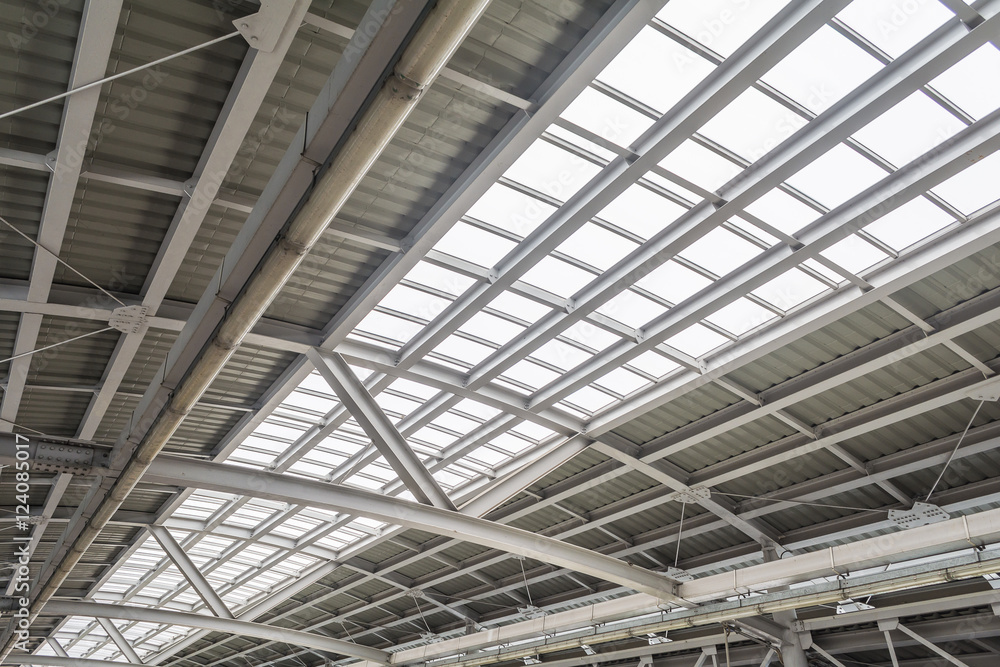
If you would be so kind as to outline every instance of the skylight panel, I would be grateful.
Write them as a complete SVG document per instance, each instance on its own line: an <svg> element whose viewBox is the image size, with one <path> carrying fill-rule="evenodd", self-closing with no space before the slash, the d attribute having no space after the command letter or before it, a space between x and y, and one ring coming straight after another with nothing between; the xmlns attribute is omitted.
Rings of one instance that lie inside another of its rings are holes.
<svg viewBox="0 0 1000 667"><path fill-rule="evenodd" d="M490 467L495 467L510 458L508 455L504 454L489 446L481 446L462 459L468 459Z"/></svg>
<svg viewBox="0 0 1000 667"><path fill-rule="evenodd" d="M383 298L380 305L384 308L418 318L425 321L430 321L447 307L452 302L440 296L435 295L403 285L396 285Z"/></svg>
<svg viewBox="0 0 1000 667"><path fill-rule="evenodd" d="M753 163L806 124L807 120L753 88L749 88L713 117L699 130L700 134Z"/></svg>
<svg viewBox="0 0 1000 667"><path fill-rule="evenodd" d="M493 407L472 399L464 398L454 406L453 411L467 414L484 421L491 419L501 414L501 411Z"/></svg>
<svg viewBox="0 0 1000 667"><path fill-rule="evenodd" d="M997 198L997 175L1000 171L1000 153L994 153L976 162L936 187L932 190L964 214L969 215L983 207L994 202Z"/></svg>
<svg viewBox="0 0 1000 667"><path fill-rule="evenodd" d="M647 105L663 114L667 111L711 72L714 66L698 55L650 27L644 27L597 78L617 90ZM656 69L656 85L650 85L651 67Z"/></svg>
<svg viewBox="0 0 1000 667"><path fill-rule="evenodd" d="M656 16L725 58L728 57L769 20L786 4L788 0L762 0L754 2L735 2L731 0L671 0Z"/></svg>
<svg viewBox="0 0 1000 667"><path fill-rule="evenodd" d="M439 449L451 444L456 437L439 429L429 426L424 426L412 434L412 439L422 441L439 448Z"/></svg>
<svg viewBox="0 0 1000 667"><path fill-rule="evenodd" d="M1000 107L1000 86L992 85L983 85L984 81L1000 81L1000 51L993 44L989 43L979 48L930 82L930 86L942 94L977 121Z"/></svg>
<svg viewBox="0 0 1000 667"><path fill-rule="evenodd" d="M827 286L797 268L784 273L753 291L753 294L783 311L787 311L795 307L826 290Z"/></svg>
<svg viewBox="0 0 1000 667"><path fill-rule="evenodd" d="M559 377L559 373L551 370L541 365L526 359L514 364L503 372L503 376L524 384L534 390L541 388Z"/></svg>
<svg viewBox="0 0 1000 667"><path fill-rule="evenodd" d="M649 375L657 379L661 379L667 375L681 368L679 364L672 359L659 352L651 351L644 352L630 361L628 367Z"/></svg>
<svg viewBox="0 0 1000 667"><path fill-rule="evenodd" d="M315 479L323 479L332 471L329 467L312 462L306 459L302 459L294 463L288 470L292 473Z"/></svg>
<svg viewBox="0 0 1000 667"><path fill-rule="evenodd" d="M818 211L779 189L775 188L769 191L746 207L746 212L786 234L793 235L822 215Z"/></svg>
<svg viewBox="0 0 1000 667"><path fill-rule="evenodd" d="M741 168L731 161L691 140L686 140L659 163L660 166L682 177L707 191L714 192L741 172Z"/></svg>
<svg viewBox="0 0 1000 667"><path fill-rule="evenodd" d="M568 298L588 284L595 278L594 274L561 260L551 257L545 257L537 263L523 275L522 280L527 283L538 287L563 298Z"/></svg>
<svg viewBox="0 0 1000 667"><path fill-rule="evenodd" d="M490 268L497 264L517 243L464 222L459 221L439 240L433 249L471 262L485 268Z"/></svg>
<svg viewBox="0 0 1000 667"><path fill-rule="evenodd" d="M694 324L664 342L670 346L684 353L696 358L701 356L727 342L727 338L700 324Z"/></svg>
<svg viewBox="0 0 1000 667"><path fill-rule="evenodd" d="M345 461L347 457L343 455L328 451L324 448L320 447L315 447L308 452L303 460L316 462L329 470L335 469Z"/></svg>
<svg viewBox="0 0 1000 667"><path fill-rule="evenodd" d="M804 261L801 265L814 271L834 284L842 283L845 279L842 273L835 271L819 261L811 258Z"/></svg>
<svg viewBox="0 0 1000 667"><path fill-rule="evenodd" d="M223 501L213 498L209 498L199 494L191 494L174 512L173 516L202 520L206 519L223 505Z"/></svg>
<svg viewBox="0 0 1000 667"><path fill-rule="evenodd" d="M624 368L616 368L595 381L595 384L610 390L618 394L625 396L649 384L649 381L645 378Z"/></svg>
<svg viewBox="0 0 1000 667"><path fill-rule="evenodd" d="M310 412L320 414L325 414L335 407L338 401L333 398L322 397L299 390L295 390L290 395L280 406L284 409L292 409Z"/></svg>
<svg viewBox="0 0 1000 667"><path fill-rule="evenodd" d="M756 223L752 223L745 220L741 217L733 216L727 223L754 238L753 243L762 242L767 248L778 243L780 239L774 236ZM757 218L761 225L766 225L766 222ZM744 216L749 217L750 214L744 212Z"/></svg>
<svg viewBox="0 0 1000 667"><path fill-rule="evenodd" d="M609 405L617 401L613 397L606 393L589 386L585 386L569 395L563 401L559 401L561 405L570 406L577 406L586 412L592 414Z"/></svg>
<svg viewBox="0 0 1000 667"><path fill-rule="evenodd" d="M597 351L603 350L612 344L619 341L620 337L606 331L586 320L579 320L561 334L563 338L573 341Z"/></svg>
<svg viewBox="0 0 1000 667"><path fill-rule="evenodd" d="M706 318L708 322L721 327L734 335L739 336L776 317L775 313L744 297L741 297L732 303L725 306Z"/></svg>
<svg viewBox="0 0 1000 667"><path fill-rule="evenodd" d="M403 378L395 378L389 386L390 389L418 398L427 399L434 397L439 391L426 385Z"/></svg>
<svg viewBox="0 0 1000 667"><path fill-rule="evenodd" d="M964 124L921 91L917 91L854 134L854 138L897 167L905 165L929 151L964 128Z"/></svg>
<svg viewBox="0 0 1000 667"><path fill-rule="evenodd" d="M954 16L939 2L927 1L902 2L898 0L855 0L837 15L838 18L884 52L893 58L898 57Z"/></svg>
<svg viewBox="0 0 1000 667"><path fill-rule="evenodd" d="M865 227L865 231L898 251L907 247L946 227L955 221L953 217L923 197L917 197Z"/></svg>
<svg viewBox="0 0 1000 667"><path fill-rule="evenodd" d="M555 207L500 183L495 183L468 211L467 216L487 223L523 238L529 234L556 210Z"/></svg>
<svg viewBox="0 0 1000 667"><path fill-rule="evenodd" d="M423 329L421 324L389 314L373 310L356 326L356 332L365 333L394 341L400 345L404 344Z"/></svg>
<svg viewBox="0 0 1000 667"><path fill-rule="evenodd" d="M677 174L657 165L642 177L641 181L648 183L677 198L677 203L686 209L690 208L703 199L712 198L712 192L700 187Z"/></svg>
<svg viewBox="0 0 1000 667"><path fill-rule="evenodd" d="M575 232L558 247L557 251L602 270L607 270L620 260L638 247L636 243L608 230L589 222Z"/></svg>
<svg viewBox="0 0 1000 667"><path fill-rule="evenodd" d="M617 157L618 153L607 148L601 144L595 143L586 138L569 128L563 127L557 124L552 124L546 129L545 133L548 137L559 139L580 150L584 151L601 160L607 163Z"/></svg>
<svg viewBox="0 0 1000 667"><path fill-rule="evenodd" d="M857 235L852 234L822 252L821 255L832 261L855 275L861 275L869 268L889 257L888 255Z"/></svg>
<svg viewBox="0 0 1000 667"><path fill-rule="evenodd" d="M532 353L532 357L564 370L568 370L589 359L592 355L580 349L558 340L549 340Z"/></svg>
<svg viewBox="0 0 1000 667"><path fill-rule="evenodd" d="M711 283L709 279L673 261L668 261L638 281L637 285L672 303L677 304L699 291Z"/></svg>
<svg viewBox="0 0 1000 667"><path fill-rule="evenodd" d="M600 171L600 167L554 145L543 139L538 139L514 162L504 175L508 179L560 200L564 201L570 197Z"/></svg>
<svg viewBox="0 0 1000 667"><path fill-rule="evenodd" d="M597 312L613 319L632 328L638 328L666 312L665 307L630 290L624 290L598 308Z"/></svg>
<svg viewBox="0 0 1000 667"><path fill-rule="evenodd" d="M470 367L479 363L488 357L495 349L474 341L452 334L432 350L437 353L458 361Z"/></svg>
<svg viewBox="0 0 1000 667"><path fill-rule="evenodd" d="M313 371L299 384L298 388L306 389L333 396L333 393L329 385L317 371Z"/></svg>
<svg viewBox="0 0 1000 667"><path fill-rule="evenodd" d="M552 310L533 301L508 291L505 291L496 297L489 305L490 309L508 314L528 323L533 323Z"/></svg>
<svg viewBox="0 0 1000 667"><path fill-rule="evenodd" d="M462 483L466 482L470 478L466 477L460 476L451 469L446 468L435 472L432 475L445 490L450 490Z"/></svg>
<svg viewBox="0 0 1000 667"><path fill-rule="evenodd" d="M395 472L381 458L360 470L358 475L363 475L369 478L377 480L383 484L390 481L397 479Z"/></svg>
<svg viewBox="0 0 1000 667"><path fill-rule="evenodd" d="M823 26L762 77L763 81L817 115L831 106L881 69L883 64L829 26Z"/></svg>
<svg viewBox="0 0 1000 667"><path fill-rule="evenodd" d="M403 397L387 391L383 391L374 397L377 404L387 413L393 413L405 416L422 406L422 403L408 398Z"/></svg>
<svg viewBox="0 0 1000 667"><path fill-rule="evenodd" d="M679 256L719 276L723 276L760 254L762 249L737 235L721 227L717 227L693 243L682 251Z"/></svg>
<svg viewBox="0 0 1000 667"><path fill-rule="evenodd" d="M787 183L823 205L831 209L843 203L884 178L888 173L844 144L839 144L787 179Z"/></svg>
<svg viewBox="0 0 1000 667"><path fill-rule="evenodd" d="M530 421L523 421L511 428L511 433L521 435L532 440L540 442L554 435L553 431L545 427Z"/></svg>
<svg viewBox="0 0 1000 667"><path fill-rule="evenodd" d="M435 418L431 423L442 428L461 434L467 434L482 425L478 422L450 411Z"/></svg>
<svg viewBox="0 0 1000 667"><path fill-rule="evenodd" d="M476 280L425 261L420 261L408 273L405 280L416 283L455 296L461 295L476 282Z"/></svg>
<svg viewBox="0 0 1000 667"><path fill-rule="evenodd" d="M629 187L611 203L599 213L598 217L635 234L644 239L648 239L668 226L687 210L683 207L641 185L636 184Z"/></svg>
<svg viewBox="0 0 1000 667"><path fill-rule="evenodd" d="M567 108L561 115L561 117L605 139L623 147L628 147L654 123L653 119L627 106L594 88L588 86Z"/></svg>
<svg viewBox="0 0 1000 667"><path fill-rule="evenodd" d="M458 330L489 341L501 346L509 341L524 331L524 327L499 317L483 312L478 312L464 324Z"/></svg>

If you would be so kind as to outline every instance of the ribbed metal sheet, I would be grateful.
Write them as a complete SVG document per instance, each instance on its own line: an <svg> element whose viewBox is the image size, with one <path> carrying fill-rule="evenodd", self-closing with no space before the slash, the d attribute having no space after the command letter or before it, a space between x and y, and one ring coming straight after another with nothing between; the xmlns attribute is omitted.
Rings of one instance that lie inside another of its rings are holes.
<svg viewBox="0 0 1000 667"><path fill-rule="evenodd" d="M734 403L739 403L742 399L715 385L709 384L687 393L683 396L644 414L615 430L617 434L639 444L645 443Z"/></svg>
<svg viewBox="0 0 1000 667"><path fill-rule="evenodd" d="M4 0L0 5L0 32L4 37L4 47L0 52L0 71L5 73L0 79L0 96L4 100L3 111L11 110L66 92L73 60L83 4L83 0L71 0L59 3L60 9L52 15L36 4L12 0ZM63 104L61 100L17 115L0 122L0 146L43 155L55 149Z"/></svg>
<svg viewBox="0 0 1000 667"><path fill-rule="evenodd" d="M180 199L174 196L128 188L94 181L85 181L78 189L60 253L62 259L90 280L112 291L140 294ZM91 285L61 264L56 270L54 283L87 286ZM118 305L101 298L100 305L114 307Z"/></svg>
<svg viewBox="0 0 1000 667"><path fill-rule="evenodd" d="M911 326L908 321L881 303L875 303L821 329L729 374L738 384L754 392L760 392L786 380L850 352L896 331Z"/></svg>
<svg viewBox="0 0 1000 667"><path fill-rule="evenodd" d="M36 237L41 218L48 181L47 174L43 172L28 171L0 165L0 215L20 231L32 238ZM0 245L2 245L4 261L0 265L0 278L27 280L30 274L30 265L35 252L35 247L5 225L0 225Z"/></svg>
<svg viewBox="0 0 1000 667"><path fill-rule="evenodd" d="M966 301L983 292L1000 286L1000 269L997 265L997 259L1000 255L1000 246L994 245L981 252L956 262L945 269L894 294L893 298L920 317L926 318Z"/></svg>
<svg viewBox="0 0 1000 667"><path fill-rule="evenodd" d="M118 339L118 333L114 331L95 333L107 327L106 323L44 316L35 348L39 350L49 346L65 343L32 355L26 382L28 386L37 385L93 387L99 383ZM64 342L87 334L93 334L72 342Z"/></svg>

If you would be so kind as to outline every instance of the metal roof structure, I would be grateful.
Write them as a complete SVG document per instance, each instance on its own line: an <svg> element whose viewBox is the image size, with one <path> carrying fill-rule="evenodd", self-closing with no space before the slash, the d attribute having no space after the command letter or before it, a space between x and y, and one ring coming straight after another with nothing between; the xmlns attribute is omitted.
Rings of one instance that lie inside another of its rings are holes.
<svg viewBox="0 0 1000 667"><path fill-rule="evenodd" d="M1000 665L1000 0L905 0L0 0L0 662L7 665L217 667L435 666L819 667Z"/></svg>

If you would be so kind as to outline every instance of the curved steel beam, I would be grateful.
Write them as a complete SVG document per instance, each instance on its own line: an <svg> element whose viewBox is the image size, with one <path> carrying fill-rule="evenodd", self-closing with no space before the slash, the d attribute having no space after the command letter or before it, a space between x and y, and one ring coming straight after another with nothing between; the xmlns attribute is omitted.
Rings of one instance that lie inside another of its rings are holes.
<svg viewBox="0 0 1000 667"><path fill-rule="evenodd" d="M43 609L43 615L66 616L77 616L123 620L201 628L232 634L284 642L336 654L349 656L383 664L389 663L390 654L374 648L311 633L253 622L209 616L202 614L104 603L50 600ZM31 656L32 664L42 664L35 662L36 656ZM9 661L17 656L8 656L4 661Z"/></svg>
<svg viewBox="0 0 1000 667"><path fill-rule="evenodd" d="M691 605L676 595L676 583L665 576L574 545L509 526L455 512L382 495L374 492L274 473L252 470L238 466L161 455L151 463L141 481L194 487L301 504L340 513L345 512L465 541L523 556L599 578L685 606Z"/></svg>

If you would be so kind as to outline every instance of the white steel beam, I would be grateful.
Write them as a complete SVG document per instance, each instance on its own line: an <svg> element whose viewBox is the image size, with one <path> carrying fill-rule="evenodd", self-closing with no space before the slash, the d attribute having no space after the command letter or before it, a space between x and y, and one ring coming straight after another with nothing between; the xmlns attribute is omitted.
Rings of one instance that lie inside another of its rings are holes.
<svg viewBox="0 0 1000 667"><path fill-rule="evenodd" d="M758 542L764 547L774 548L779 554L786 550L778 543L777 537L754 521L741 518L717 498L708 497L704 498L691 493L692 487L678 477L663 469L662 462L645 463L629 452L627 443L616 446L598 440L590 447L653 479L676 492L681 492L693 497L695 502L724 521ZM640 449L633 444L631 448L636 452Z"/></svg>
<svg viewBox="0 0 1000 667"><path fill-rule="evenodd" d="M155 483L177 484L284 501L364 516L396 525L428 531L538 560L610 581L680 604L686 604L674 594L675 584L666 577L580 547L460 513L400 500L367 491L258 471L252 471L225 464L189 461L183 462L167 457L159 457L152 462L144 480Z"/></svg>
<svg viewBox="0 0 1000 667"><path fill-rule="evenodd" d="M970 667L967 664L955 656L948 653L935 644L926 639L901 623L897 623L895 629L909 636L930 650L943 658L957 667Z"/></svg>
<svg viewBox="0 0 1000 667"><path fill-rule="evenodd" d="M281 627L233 619L226 619L198 614L160 609L89 602L77 602L54 599L44 607L43 615L78 616L184 626L209 629L215 631L283 642L312 648L322 651L359 658L381 664L389 663L389 654L373 648L324 636Z"/></svg>
<svg viewBox="0 0 1000 667"><path fill-rule="evenodd" d="M365 432L408 489L418 501L444 509L455 510L455 506L377 403L341 356L318 348L312 348L307 355L345 407Z"/></svg>
<svg viewBox="0 0 1000 667"><path fill-rule="evenodd" d="M146 528L160 545L173 563L205 603L218 617L233 619L233 614L199 569L193 562L181 546L173 537L167 528L159 525L151 525Z"/></svg>
<svg viewBox="0 0 1000 667"><path fill-rule="evenodd" d="M82 161L81 157L89 139L100 94L100 87L93 87L66 98L55 154L36 240L43 247L56 254L60 252L77 188ZM123 0L88 0L84 6L73 64L67 88L71 90L101 79L106 72ZM0 403L0 431L10 431L16 419L32 357L24 356L10 362L7 385ZM47 302L57 264L55 256L36 247L32 263L27 300L34 302ZM43 316L25 313L21 318L12 355L28 353L35 350Z"/></svg>
<svg viewBox="0 0 1000 667"><path fill-rule="evenodd" d="M299 25L309 6L308 0L295 0L291 2L262 6L261 12L267 14L264 19L277 26L281 36L272 52L264 52L251 48L245 58L192 177L193 187L184 194L142 289L142 305L148 307L151 315L156 314L177 272L237 154L264 98L296 35ZM77 431L77 438L92 439L147 332L143 331L121 335L104 374L101 391L94 396Z"/></svg>
<svg viewBox="0 0 1000 667"><path fill-rule="evenodd" d="M143 662L140 658L131 644L122 633L111 619L103 618L98 618L97 620L100 626L104 629L108 636L119 649L122 655L130 662L134 664L142 664Z"/></svg>

